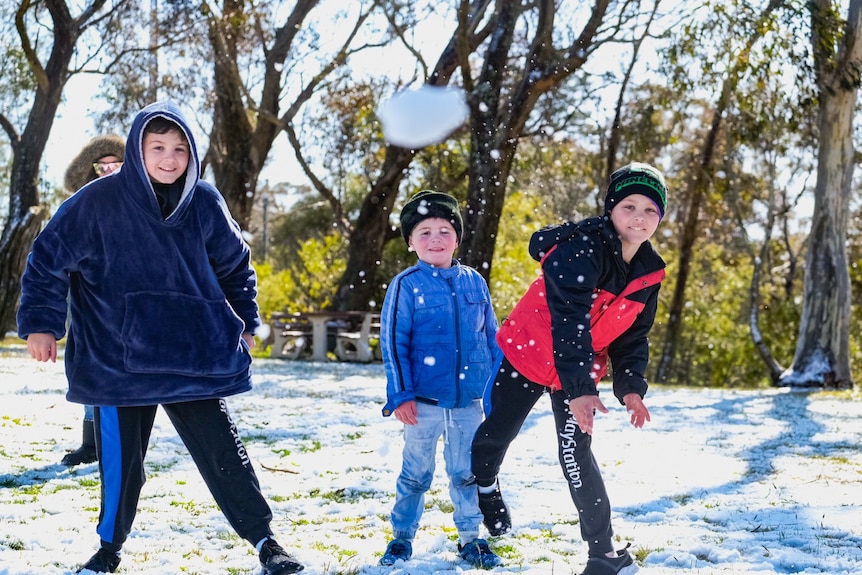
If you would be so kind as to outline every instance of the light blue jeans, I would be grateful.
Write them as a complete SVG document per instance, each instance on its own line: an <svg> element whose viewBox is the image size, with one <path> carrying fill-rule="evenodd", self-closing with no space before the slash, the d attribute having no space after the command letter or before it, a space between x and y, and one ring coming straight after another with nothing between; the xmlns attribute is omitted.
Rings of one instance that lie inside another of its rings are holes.
<svg viewBox="0 0 862 575"><path fill-rule="evenodd" d="M471 542L478 537L482 515L478 505L478 495L471 469L471 445L475 432L483 418L481 402L477 399L464 408L448 409L417 402L417 425L405 425L402 469L396 484L396 499L391 518L394 537L413 541L424 509L425 494L430 488L434 475L438 440L443 437L443 452L449 483L449 492L454 508L453 518L462 544Z"/></svg>

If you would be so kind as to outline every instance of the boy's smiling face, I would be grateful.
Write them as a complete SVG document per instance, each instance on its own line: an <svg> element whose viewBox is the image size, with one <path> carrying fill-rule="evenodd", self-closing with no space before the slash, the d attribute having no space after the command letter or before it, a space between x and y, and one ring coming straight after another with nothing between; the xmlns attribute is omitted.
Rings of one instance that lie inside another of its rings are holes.
<svg viewBox="0 0 862 575"><path fill-rule="evenodd" d="M659 210L655 203L648 197L640 194L632 194L621 199L609 214L615 229L621 240L624 250L628 247L638 247L653 236L661 219Z"/></svg>
<svg viewBox="0 0 862 575"><path fill-rule="evenodd" d="M161 184L172 184L185 174L189 164L190 154L189 144L179 130L170 130L164 134L146 133L143 138L142 148L144 165L150 178Z"/></svg>
<svg viewBox="0 0 862 575"><path fill-rule="evenodd" d="M417 254L419 259L435 267L446 268L451 267L453 254L458 245L457 235L454 227L448 220L436 217L423 219L413 229L410 236L409 245Z"/></svg>

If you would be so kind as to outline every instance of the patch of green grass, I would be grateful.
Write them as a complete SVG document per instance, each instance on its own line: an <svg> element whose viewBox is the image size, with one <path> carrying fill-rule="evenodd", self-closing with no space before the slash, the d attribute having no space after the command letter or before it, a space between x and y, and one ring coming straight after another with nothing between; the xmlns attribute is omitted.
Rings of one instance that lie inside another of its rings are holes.
<svg viewBox="0 0 862 575"><path fill-rule="evenodd" d="M634 560L640 565L644 565L647 558L652 552L659 552L663 551L663 548L650 549L644 547L640 547L635 549L633 555Z"/></svg>
<svg viewBox="0 0 862 575"><path fill-rule="evenodd" d="M325 553L336 557L340 563L357 555L357 551L343 549L335 545L328 545L318 541L312 544L312 548L313 548Z"/></svg>
<svg viewBox="0 0 862 575"><path fill-rule="evenodd" d="M425 504L425 510L431 509L437 507L441 512L449 514L454 512L454 506L451 501L445 499L431 498Z"/></svg>
<svg viewBox="0 0 862 575"><path fill-rule="evenodd" d="M311 441L311 446L305 445L300 446L300 451L306 453L310 453L319 451L322 447L321 441L317 439Z"/></svg>
<svg viewBox="0 0 862 575"><path fill-rule="evenodd" d="M22 486L15 493L21 495L26 495L37 496L42 493L45 484L31 484Z"/></svg>
<svg viewBox="0 0 862 575"><path fill-rule="evenodd" d="M197 509L197 504L193 501L177 501L175 500L170 502L170 506L180 508L193 515L199 515L200 512Z"/></svg>
<svg viewBox="0 0 862 575"><path fill-rule="evenodd" d="M690 494L680 494L672 497L671 496L671 500L675 502L681 506L685 506L691 501L692 497Z"/></svg>
<svg viewBox="0 0 862 575"><path fill-rule="evenodd" d="M0 543L10 549L17 551L21 551L25 550L25 546L23 542L19 539L13 539L9 540L0 542Z"/></svg>
<svg viewBox="0 0 862 575"><path fill-rule="evenodd" d="M507 560L511 562L513 560L520 559L520 555L514 546L508 543L494 543L491 547L494 552L502 558Z"/></svg>
<svg viewBox="0 0 862 575"><path fill-rule="evenodd" d="M851 464L851 460L847 457L842 455L836 455L832 454L828 455L818 454L814 454L810 455L811 460L812 459L825 461L835 463L840 465L844 465Z"/></svg>
<svg viewBox="0 0 862 575"><path fill-rule="evenodd" d="M262 443L266 445L270 445L275 442L275 439L269 435L265 434L243 434L243 442L246 443L254 443L252 442ZM264 428L264 425L258 425L258 427Z"/></svg>
<svg viewBox="0 0 862 575"><path fill-rule="evenodd" d="M175 464L175 462L164 463L153 463L147 462L146 465L148 474L156 474L170 470Z"/></svg>

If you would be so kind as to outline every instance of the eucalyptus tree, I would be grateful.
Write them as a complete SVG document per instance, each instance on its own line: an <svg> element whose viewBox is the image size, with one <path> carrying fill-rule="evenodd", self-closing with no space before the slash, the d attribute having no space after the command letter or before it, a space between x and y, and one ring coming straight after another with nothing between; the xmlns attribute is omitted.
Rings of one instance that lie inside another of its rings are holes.
<svg viewBox="0 0 862 575"><path fill-rule="evenodd" d="M680 29L668 52L669 60L676 71L673 77L682 90L691 91L696 84L702 90L712 90L714 102L699 152L691 163L688 177L679 195L684 206L678 225L678 263L664 331L664 339L655 375L656 381L666 381L671 375L676 358L683 328L686 295L695 254L695 246L699 237L703 210L718 167L716 156L726 116L732 108L741 79L749 73L754 47L777 26L776 12L783 4L783 0L771 0L760 6L741 0L708 2L701 7L702 17L693 18ZM696 62L700 62L702 74L693 73Z"/></svg>
<svg viewBox="0 0 862 575"><path fill-rule="evenodd" d="M616 2L601 0L577 5L545 1L526 3L515 0L497 0L494 6L494 16L489 24L491 41L482 45L478 57L461 48L457 52L460 68L460 77L468 96L471 143L468 193L465 220L465 234L458 252L463 262L478 269L486 279L490 277L498 229L512 167L519 143L533 118L533 113L542 97L552 98L555 90L580 70L594 53L605 44L618 41L639 10L640 2ZM456 45L464 45L462 38L466 38L465 11L461 9L458 29L455 35ZM479 61L474 72L473 60Z"/></svg>
<svg viewBox="0 0 862 575"><path fill-rule="evenodd" d="M490 277L496 239L510 174L519 142L528 132L539 132L530 122L540 120L533 113L542 98L547 97L582 68L587 59L602 45L618 40L619 32L631 24L641 2L597 0L587 5L559 3L552 0L525 2L517 0L461 0L457 5L457 24L448 43L434 65L424 77L425 85L444 86L459 83L466 93L470 114L467 124L470 140L464 238L458 252L462 261L478 269L486 278ZM383 166L362 206L351 238L347 268L339 286L335 307L342 309L364 309L375 287L375 275L385 243L397 235L390 220L406 170L416 151L387 145ZM582 26L577 31L571 24L578 20Z"/></svg>
<svg viewBox="0 0 862 575"><path fill-rule="evenodd" d="M40 200L40 164L68 80L74 75L85 71L97 61L105 46L122 33L118 23L131 3L124 0L92 0L85 2L65 2L61 0L44 0L40 2L22 0L13 3L5 2L2 10L7 11L0 25L3 29L0 45L3 53L0 79L4 86L0 116L0 124L8 140L12 158L9 178L8 213L0 240L0 328L7 329L14 325L14 316L20 291L20 281L29 249L46 215Z"/></svg>
<svg viewBox="0 0 862 575"><path fill-rule="evenodd" d="M851 294L849 268L847 256L847 233L856 158L853 141L853 129L862 69L862 0L848 0L845 17L841 15L835 3L829 0L813 0L805 4L810 14L811 36L811 54L817 90L817 119L819 142L817 157L817 178L814 191L814 209L806 259L802 313L795 355L790 369L782 375L778 384L786 386L846 388L852 386L849 358L849 325L851 313Z"/></svg>
<svg viewBox="0 0 862 575"><path fill-rule="evenodd" d="M385 144L383 148L380 167L369 183L369 191L363 200L353 224L353 232L350 237L346 269L339 282L333 307L342 310L366 310L379 287L376 277L386 243L399 235L389 221L401 188L416 151L398 146ZM471 54L491 34L492 26L485 20L490 0L464 0L460 3L461 15L461 33L452 36L432 67L428 66L416 48L411 45L408 33L415 21L412 11L399 9L393 5L387 15L393 32L417 58L417 66L422 72L425 84L432 86L448 86L460 62L458 50ZM292 126L288 126L287 131L292 143L300 156L299 138ZM491 15L487 20L493 23L495 16Z"/></svg>
<svg viewBox="0 0 862 575"><path fill-rule="evenodd" d="M368 17L377 7L377 0L353 4L357 11L350 13L321 14L311 26L305 23L312 11L321 4L320 0L298 0L285 15L260 10L254 5L238 0L223 0L217 9L215 3L204 3L210 48L213 55L213 110L210 143L205 160L212 169L216 184L225 196L232 213L242 227L247 227L257 193L257 182L277 136L290 126L301 109L327 81L327 77L344 63L351 53L362 49L362 44L355 46L358 35ZM322 50L323 41L336 44L330 51Z"/></svg>

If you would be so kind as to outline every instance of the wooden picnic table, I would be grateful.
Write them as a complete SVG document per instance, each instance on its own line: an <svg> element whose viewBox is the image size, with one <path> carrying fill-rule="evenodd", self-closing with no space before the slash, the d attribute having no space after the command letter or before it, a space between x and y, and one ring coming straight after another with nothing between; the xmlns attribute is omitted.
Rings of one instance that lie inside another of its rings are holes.
<svg viewBox="0 0 862 575"><path fill-rule="evenodd" d="M374 359L370 344L370 337L379 334L379 314L368 312L315 311L294 314L272 313L274 340L271 357L298 359L305 355L308 349L308 339L311 339L310 360L327 362L331 339L337 359L345 361L355 361L368 362Z"/></svg>

